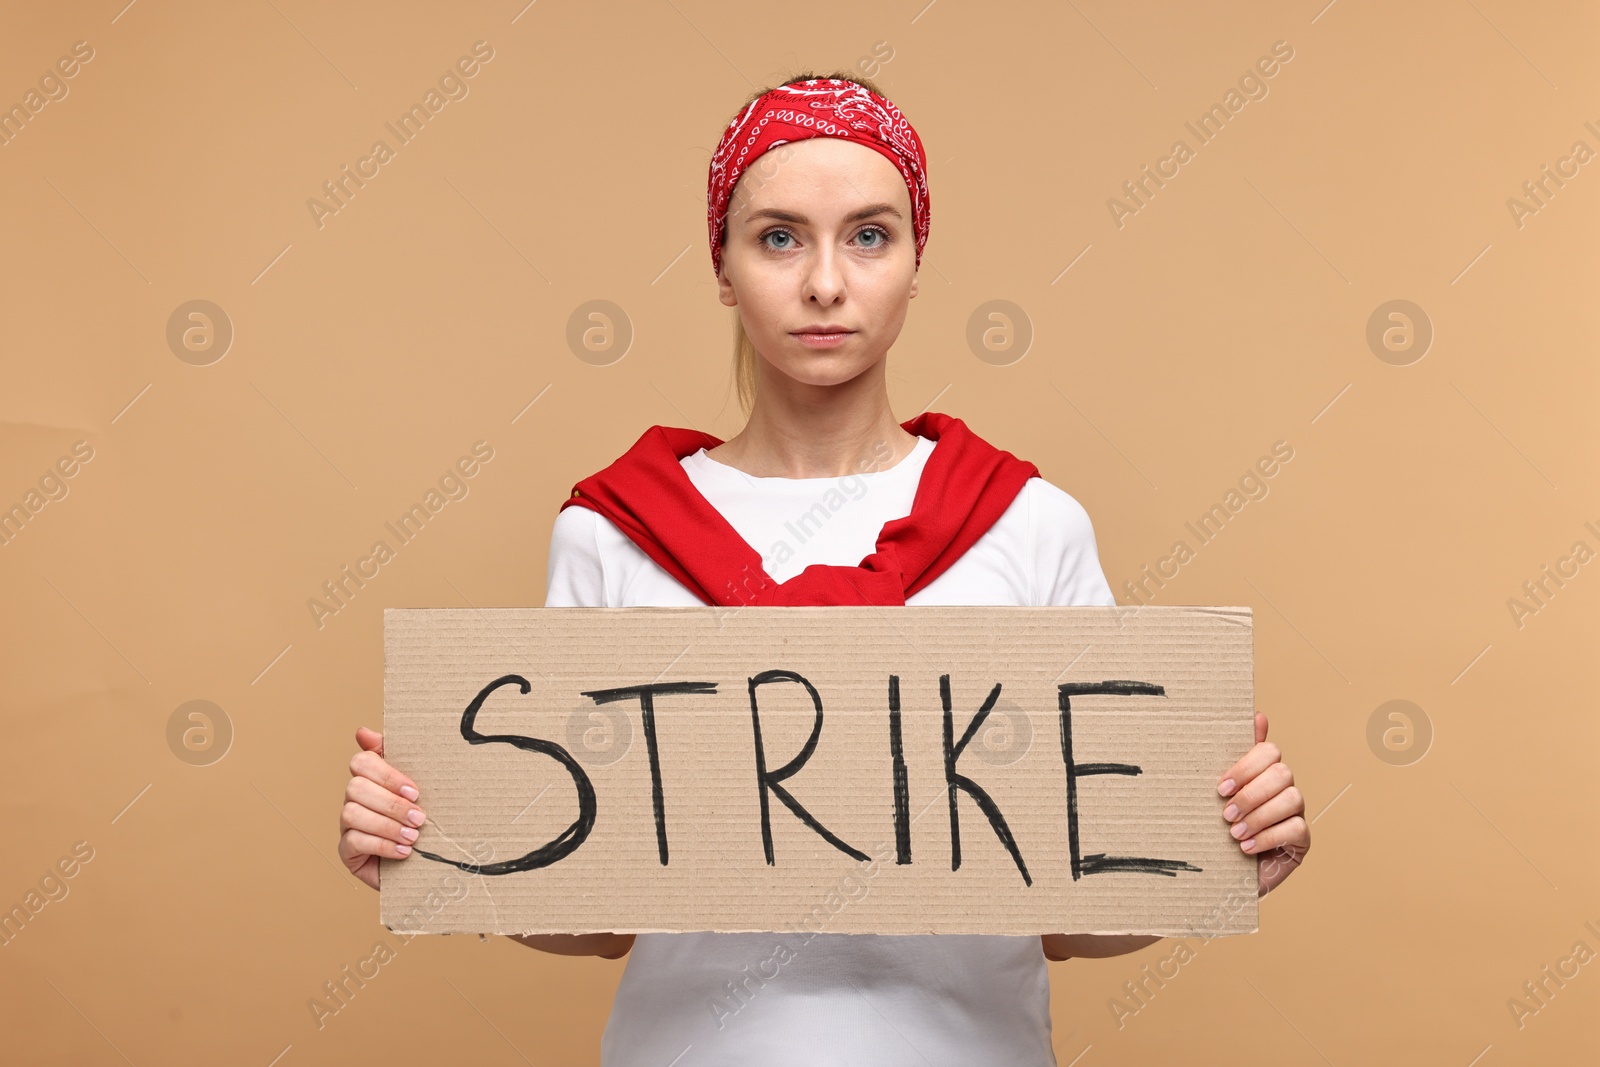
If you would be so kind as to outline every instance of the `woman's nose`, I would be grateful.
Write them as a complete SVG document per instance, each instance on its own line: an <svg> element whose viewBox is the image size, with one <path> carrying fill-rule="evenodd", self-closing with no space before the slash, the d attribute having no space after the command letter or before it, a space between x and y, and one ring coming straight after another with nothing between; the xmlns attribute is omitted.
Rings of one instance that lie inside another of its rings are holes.
<svg viewBox="0 0 1600 1067"><path fill-rule="evenodd" d="M806 298L815 297L821 304L833 303L843 292L844 284L837 257L831 248L825 246L811 259L806 276Z"/></svg>

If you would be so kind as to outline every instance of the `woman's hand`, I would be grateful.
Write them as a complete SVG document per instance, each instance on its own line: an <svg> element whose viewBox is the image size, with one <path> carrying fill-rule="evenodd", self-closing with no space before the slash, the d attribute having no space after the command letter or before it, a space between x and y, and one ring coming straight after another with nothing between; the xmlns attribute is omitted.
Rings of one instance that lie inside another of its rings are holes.
<svg viewBox="0 0 1600 1067"><path fill-rule="evenodd" d="M357 730L356 738L361 750L350 761L351 778L347 786L340 822L339 855L349 870L364 883L375 889L379 888L379 858L402 859L409 855L425 816L415 804L420 792L414 782L383 760L383 735L364 727Z"/></svg>
<svg viewBox="0 0 1600 1067"><path fill-rule="evenodd" d="M1232 798L1222 813L1233 826L1232 833L1245 852L1258 856L1258 896L1264 895L1290 875L1310 849L1310 837L1301 794L1293 784L1293 773L1280 759L1279 747L1266 741L1269 720L1259 711L1254 718L1256 745L1224 774L1217 787L1222 795ZM1101 958L1135 952L1161 939L1156 936L1128 935L1045 934L1041 936L1045 957L1054 962L1076 957Z"/></svg>
<svg viewBox="0 0 1600 1067"><path fill-rule="evenodd" d="M1223 775L1218 787L1220 795L1231 798L1222 815L1232 824L1231 833L1245 852L1258 856L1258 895L1265 895L1296 869L1310 848L1310 836L1301 793L1293 784L1293 772L1281 760L1279 747L1266 741L1268 726L1266 714L1255 714L1255 746Z"/></svg>
<svg viewBox="0 0 1600 1067"><path fill-rule="evenodd" d="M341 835L338 849L341 859L356 877L376 890L380 886L378 858L402 859L410 854L426 816L415 804L420 793L414 781L383 760L383 735L364 727L357 730L356 738L361 750L350 761L351 776L340 818ZM628 953L634 941L634 934L599 933L572 935L509 935L514 941L552 953L567 955L596 955L615 960Z"/></svg>

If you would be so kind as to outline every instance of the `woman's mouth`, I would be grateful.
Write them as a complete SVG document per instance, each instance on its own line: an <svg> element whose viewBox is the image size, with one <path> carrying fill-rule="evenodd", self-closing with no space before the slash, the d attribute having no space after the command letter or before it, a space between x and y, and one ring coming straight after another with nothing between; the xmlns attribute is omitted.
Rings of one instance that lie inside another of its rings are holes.
<svg viewBox="0 0 1600 1067"><path fill-rule="evenodd" d="M810 328L790 334L802 344L814 348L825 348L838 346L853 335L854 331L829 325L824 327Z"/></svg>

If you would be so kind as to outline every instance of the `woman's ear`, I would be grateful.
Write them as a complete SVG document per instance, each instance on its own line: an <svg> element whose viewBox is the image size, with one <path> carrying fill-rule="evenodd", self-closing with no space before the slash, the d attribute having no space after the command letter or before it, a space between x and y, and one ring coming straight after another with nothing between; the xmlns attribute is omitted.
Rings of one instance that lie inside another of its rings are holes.
<svg viewBox="0 0 1600 1067"><path fill-rule="evenodd" d="M728 280L726 274L726 257L724 256L723 265L719 268L717 279L719 300L725 305L730 307L737 306L737 298L732 285Z"/></svg>
<svg viewBox="0 0 1600 1067"><path fill-rule="evenodd" d="M913 280L909 290L908 298L915 298L918 292L919 274L914 272Z"/></svg>

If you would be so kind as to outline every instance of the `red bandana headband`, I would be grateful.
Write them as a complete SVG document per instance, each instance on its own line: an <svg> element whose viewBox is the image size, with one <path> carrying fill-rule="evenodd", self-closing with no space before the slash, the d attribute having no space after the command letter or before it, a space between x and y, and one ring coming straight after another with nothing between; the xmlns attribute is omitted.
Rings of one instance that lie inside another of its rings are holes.
<svg viewBox="0 0 1600 1067"><path fill-rule="evenodd" d="M839 79L812 79L774 88L750 104L727 128L710 163L708 182L708 221L713 270L720 274L723 228L733 190L744 171L765 152L784 143L828 135L850 140L876 150L897 166L909 188L918 267L930 225L925 153L918 135L894 103L853 82Z"/></svg>

